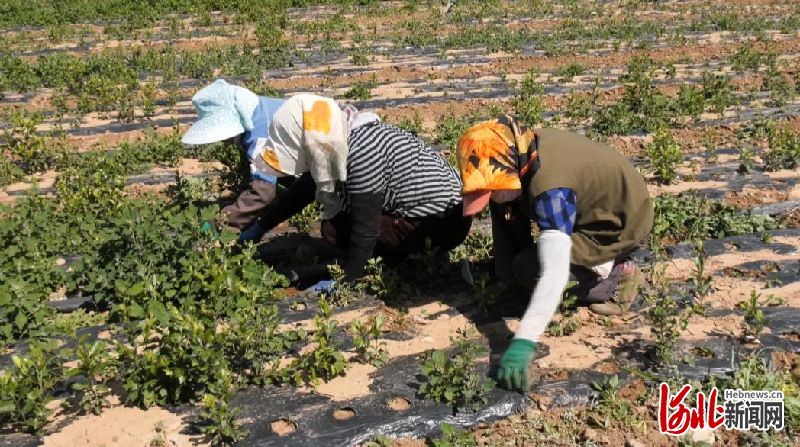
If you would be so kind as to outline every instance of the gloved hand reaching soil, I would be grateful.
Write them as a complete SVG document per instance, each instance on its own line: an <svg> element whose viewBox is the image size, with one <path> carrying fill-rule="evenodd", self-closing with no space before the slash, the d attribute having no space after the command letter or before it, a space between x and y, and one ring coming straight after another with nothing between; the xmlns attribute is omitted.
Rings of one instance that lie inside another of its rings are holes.
<svg viewBox="0 0 800 447"><path fill-rule="evenodd" d="M530 367L531 360L535 353L536 344L532 341L524 339L514 339L500 361L500 366L498 372L498 377L500 385L509 390L526 392L530 384L528 371Z"/></svg>

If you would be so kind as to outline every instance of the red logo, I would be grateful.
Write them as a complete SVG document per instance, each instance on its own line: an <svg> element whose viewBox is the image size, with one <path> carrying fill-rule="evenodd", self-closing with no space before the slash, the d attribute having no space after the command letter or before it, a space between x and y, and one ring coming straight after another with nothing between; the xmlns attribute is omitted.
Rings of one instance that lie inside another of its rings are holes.
<svg viewBox="0 0 800 447"><path fill-rule="evenodd" d="M670 395L670 389L668 383L661 383L659 391L659 411L658 418L660 433L676 436L683 435L690 428L694 430L707 427L713 430L722 425L724 420L724 408L716 405L718 393L717 388L713 388L709 395L707 406L706 397L702 391L698 391L696 408L688 408L684 402L686 397L691 389L691 385L684 385L676 395ZM714 417L719 413L723 416L719 418Z"/></svg>

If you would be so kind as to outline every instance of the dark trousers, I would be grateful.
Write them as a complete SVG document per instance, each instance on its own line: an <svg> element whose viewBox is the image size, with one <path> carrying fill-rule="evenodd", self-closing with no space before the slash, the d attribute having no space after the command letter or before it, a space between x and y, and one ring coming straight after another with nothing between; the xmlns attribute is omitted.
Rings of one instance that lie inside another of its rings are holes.
<svg viewBox="0 0 800 447"><path fill-rule="evenodd" d="M533 289L539 280L541 268L539 261L537 247L533 240L530 219L520 214L512 215L510 220L506 220L505 211L502 207L491 204L491 208L495 263L496 274L503 280L509 282L514 281L529 289ZM633 250L618 255L611 273L606 279L602 279L593 271L583 266L571 265L569 280L578 283L571 288L569 293L575 295L581 303L587 304L608 301L611 297L621 277L622 263L628 259Z"/></svg>
<svg viewBox="0 0 800 447"><path fill-rule="evenodd" d="M403 220L403 218L385 214L381 215L381 234L375 248L374 255L382 257L385 261L390 263L399 261L411 254L422 253L429 249L434 250L438 253L446 253L462 244L466 238L471 228L472 218L463 216L463 205L460 204L449 209L441 216L430 216L420 219L406 220L407 223L414 227L405 237L400 236L395 244L386 241L396 239L387 234L396 227L395 220ZM334 229L333 237L327 237L324 230L322 235L327 241L342 249L347 249L350 241L351 217L349 213L339 213L330 222Z"/></svg>

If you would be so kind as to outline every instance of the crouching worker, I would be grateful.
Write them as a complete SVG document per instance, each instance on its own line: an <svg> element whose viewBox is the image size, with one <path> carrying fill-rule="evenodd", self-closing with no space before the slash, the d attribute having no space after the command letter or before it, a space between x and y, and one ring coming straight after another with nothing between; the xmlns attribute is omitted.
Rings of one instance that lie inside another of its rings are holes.
<svg viewBox="0 0 800 447"><path fill-rule="evenodd" d="M627 311L637 294L642 275L629 256L643 243L652 228L653 206L643 178L629 162L613 148L568 131L552 129L528 130L512 116L505 116L470 127L458 143L458 158L463 181L465 215L473 215L490 205L496 274L503 280L520 284L533 291L515 336L501 360L497 376L508 389L527 390L529 383L528 370L535 351L536 342L554 316L563 292L569 281L578 283L570 290L594 313L602 315L620 315ZM535 244L531 231L531 221L536 223L541 232Z"/></svg>
<svg viewBox="0 0 800 447"><path fill-rule="evenodd" d="M362 120L363 124L353 126L349 134L346 179L336 187L336 196L323 206L321 232L324 240L346 251L345 281L353 281L362 277L368 260L375 256L398 260L430 248L442 254L460 245L469 233L473 218L464 215L461 194L461 181L457 171L441 156L417 137L397 127L374 120ZM292 188L265 212L258 225L265 230L271 229L314 200L313 190L307 187L314 182L309 175L303 175ZM285 152L281 142L270 140L263 159L276 170L286 169L280 153ZM336 286L330 279L312 286L308 291L331 292Z"/></svg>
<svg viewBox="0 0 800 447"><path fill-rule="evenodd" d="M193 95L192 102L198 114L198 119L182 138L183 143L193 145L205 145L221 142L238 147L242 153L242 161L240 169L247 185L246 189L239 194L234 203L223 208L217 220L204 224L203 231L209 231L223 223L233 230L240 231L248 229L259 216L262 210L275 199L277 179L281 175L265 165L259 171L255 165L259 147L263 147L269 134L272 117L286 101L282 99L261 97L242 87L231 85L221 78ZM284 181L294 180L287 177Z"/></svg>

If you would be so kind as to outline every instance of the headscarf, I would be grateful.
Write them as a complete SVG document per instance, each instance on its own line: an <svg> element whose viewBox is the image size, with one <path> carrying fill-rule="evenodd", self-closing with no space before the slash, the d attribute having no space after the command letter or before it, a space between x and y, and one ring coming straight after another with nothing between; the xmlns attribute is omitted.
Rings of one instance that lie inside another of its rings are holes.
<svg viewBox="0 0 800 447"><path fill-rule="evenodd" d="M538 163L536 147L536 136L533 130L527 129L516 117L509 115L502 115L495 119L480 123L469 128L461 138L457 146L459 168L462 174L465 215L475 214L487 205L492 191L523 189L523 185L533 172L533 167Z"/></svg>
<svg viewBox="0 0 800 447"><path fill-rule="evenodd" d="M337 190L337 185L347 180L348 134L355 123L360 125L380 119L375 114L364 114L360 121L358 112L352 105L344 109L332 99L309 94L300 94L289 99L278 110L272 118L268 139L261 154L265 162L276 170L285 174L296 176L309 171L317 187L317 201L323 205L322 219L330 219L342 209Z"/></svg>

